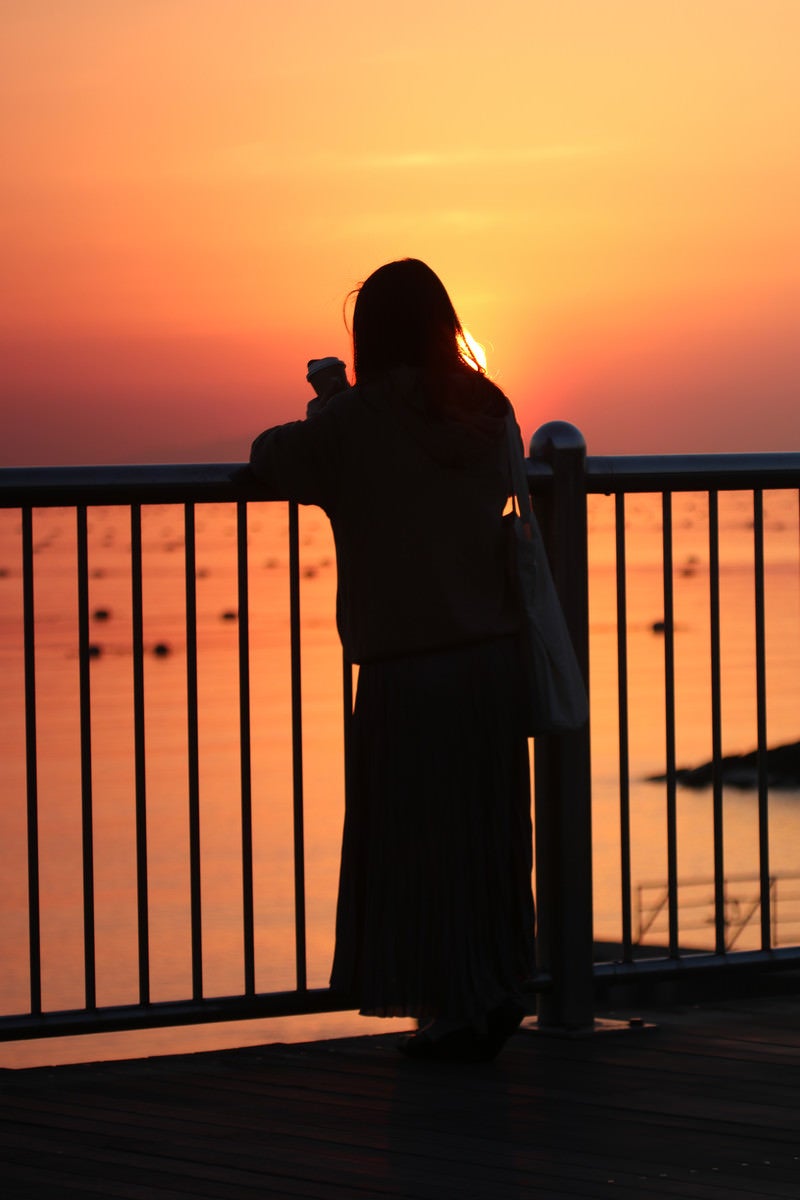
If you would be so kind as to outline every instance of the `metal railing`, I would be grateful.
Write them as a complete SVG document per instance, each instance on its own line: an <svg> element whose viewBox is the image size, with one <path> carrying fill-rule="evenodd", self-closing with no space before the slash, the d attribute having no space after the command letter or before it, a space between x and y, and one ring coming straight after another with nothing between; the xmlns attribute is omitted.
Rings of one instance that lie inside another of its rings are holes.
<svg viewBox="0 0 800 1200"><path fill-rule="evenodd" d="M549 537L551 559L578 650L588 674L588 606L586 602L586 496L614 496L616 555L620 881L622 936L617 961L590 964L587 943L591 922L586 880L592 878L589 731L545 741L542 764L537 746L537 852L559 857L556 892L539 890L539 920L545 927L542 961L554 974L552 993L541 1000L547 1022L570 1026L589 1025L596 986L661 979L696 978L709 972L723 976L800 965L800 945L775 947L772 935L773 897L771 893L765 627L764 491L768 489L800 489L800 453L651 456L585 459L585 445L578 429L557 421L538 430L530 446L534 464L546 463L553 469L554 485L542 491L540 510ZM629 756L628 624L626 594L626 497L639 493L657 494L661 499L665 718L667 881L667 944L663 957L634 957L631 858L631 774ZM679 941L674 584L672 505L675 494L705 492L708 501L711 656L712 797L714 854L714 951L706 953L684 953ZM719 494L724 491L752 492L758 835L760 946L755 950L730 952L726 945L726 905L723 826L722 715L720 624ZM540 835L539 809L545 814ZM574 762L583 754L577 775Z"/></svg>
<svg viewBox="0 0 800 1200"><path fill-rule="evenodd" d="M25 713L28 1011L0 1015L0 1039L343 1010L349 999L307 984L303 729L301 696L300 554L297 505L289 505L292 787L293 789L295 987L258 991L253 877L253 782L251 761L251 646L249 621L248 503L270 499L264 489L233 464L175 467L41 468L0 470L0 507L20 510ZM586 679L589 672L587 495L614 495L616 510L622 936L618 963L593 963L591 728L537 741L534 763L539 975L535 983L541 1024L572 1028L591 1026L597 983L740 967L753 970L800 963L800 946L775 948L772 935L772 894L767 835L766 678L764 652L763 488L800 488L800 454L710 455L586 459L583 438L571 425L551 422L532 438L529 478L555 577ZM42 507L73 509L78 562L76 579L80 710L83 1005L55 1011L45 1006L42 990L38 778L36 584L32 512ZM91 656L87 516L95 506L123 506L129 512L138 994L129 1004L98 1005L94 953L96 930ZM185 557L186 741L188 758L191 993L179 1000L153 1000L151 992L146 707L144 698L142 507L160 504L181 506ZM239 818L241 828L241 918L244 988L230 996L205 996L203 983L203 893L200 849L196 506L216 501L235 505L238 594ZM712 631L713 790L715 951L686 956L679 946L671 507L673 492L702 490L709 496ZM634 958L629 804L625 496L637 492L660 493L663 521L668 876L666 888L668 947L662 960ZM728 925L723 864L717 499L720 490L752 490L754 499L759 785L759 950L735 953L725 944ZM352 674L343 664L343 709L346 723L352 707Z"/></svg>
<svg viewBox="0 0 800 1200"><path fill-rule="evenodd" d="M300 635L300 562L298 505L288 504L290 679L294 885L295 988L261 993L256 989L251 748L248 556L248 501L264 501L265 489L243 476L239 464L207 466L11 469L0 471L0 507L19 509L21 520L21 564L23 607L25 741L27 812L28 968L30 1001L29 1012L0 1015L0 1038L9 1039L342 1010L348 1007L348 1000L326 989L307 986L303 736ZM66 507L74 511L77 553L77 578L84 1002L81 1008L53 1011L44 1007L42 981L38 778L41 752L37 730L37 643L33 522L34 509ZM130 514L131 627L136 829L131 852L136 861L138 967L138 996L128 1005L98 1005L95 954L96 927L92 693L87 515L97 506L122 505ZM191 965L191 990L184 1000L160 1001L151 998L147 788L145 734L142 531L142 507L161 504L178 505L183 509L185 604L186 716ZM239 739L242 905L241 922L244 986L239 995L204 996L204 974L198 695L196 505L217 501L236 503L238 629ZM345 663L342 683L344 711L352 709L352 671Z"/></svg>

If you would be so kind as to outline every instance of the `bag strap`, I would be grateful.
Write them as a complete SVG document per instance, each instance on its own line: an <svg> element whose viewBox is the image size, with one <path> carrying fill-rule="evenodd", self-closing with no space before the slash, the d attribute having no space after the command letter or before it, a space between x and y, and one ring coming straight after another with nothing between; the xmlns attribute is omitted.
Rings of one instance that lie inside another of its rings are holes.
<svg viewBox="0 0 800 1200"><path fill-rule="evenodd" d="M507 443L512 489L518 508L520 518L524 524L530 525L533 517L530 501L530 495L525 468L520 435L513 411L509 408L505 421L506 439Z"/></svg>

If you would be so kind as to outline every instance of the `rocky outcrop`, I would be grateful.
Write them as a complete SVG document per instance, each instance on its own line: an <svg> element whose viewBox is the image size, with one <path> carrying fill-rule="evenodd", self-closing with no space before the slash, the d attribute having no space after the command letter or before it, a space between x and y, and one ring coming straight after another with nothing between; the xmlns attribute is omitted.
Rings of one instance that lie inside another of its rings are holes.
<svg viewBox="0 0 800 1200"><path fill-rule="evenodd" d="M766 773L768 786L772 789L800 790L800 741L768 749L766 753ZM758 785L758 755L756 750L746 754L725 756L720 761L721 778L724 785L741 789L756 789ZM713 764L708 762L696 767L682 767L675 770L675 779L681 786L697 789L710 787L713 779ZM665 782L667 775L648 776L648 781Z"/></svg>

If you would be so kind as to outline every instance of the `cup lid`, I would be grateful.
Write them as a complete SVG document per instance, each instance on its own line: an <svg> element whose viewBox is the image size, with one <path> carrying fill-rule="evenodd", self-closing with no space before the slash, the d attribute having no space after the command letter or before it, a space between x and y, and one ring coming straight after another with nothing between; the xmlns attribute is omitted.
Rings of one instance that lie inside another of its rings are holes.
<svg viewBox="0 0 800 1200"><path fill-rule="evenodd" d="M344 369L346 364L340 359L334 356L331 356L322 358L309 360L307 366L307 378L311 376L319 371L329 367L340 366Z"/></svg>

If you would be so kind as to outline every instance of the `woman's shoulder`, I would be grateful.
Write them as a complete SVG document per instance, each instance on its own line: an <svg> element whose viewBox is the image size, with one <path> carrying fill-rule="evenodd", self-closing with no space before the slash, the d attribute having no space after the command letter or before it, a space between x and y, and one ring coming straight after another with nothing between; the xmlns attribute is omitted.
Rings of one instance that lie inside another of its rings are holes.
<svg viewBox="0 0 800 1200"><path fill-rule="evenodd" d="M500 387L485 374L472 370L463 376L465 382L465 386L475 398L475 402L487 412L494 416L504 417L510 408L510 402Z"/></svg>
<svg viewBox="0 0 800 1200"><path fill-rule="evenodd" d="M439 402L441 413L452 418L484 426L488 430L493 427L501 428L511 407L507 398L499 386L483 374L467 368L464 372L453 373L443 380L439 390Z"/></svg>

